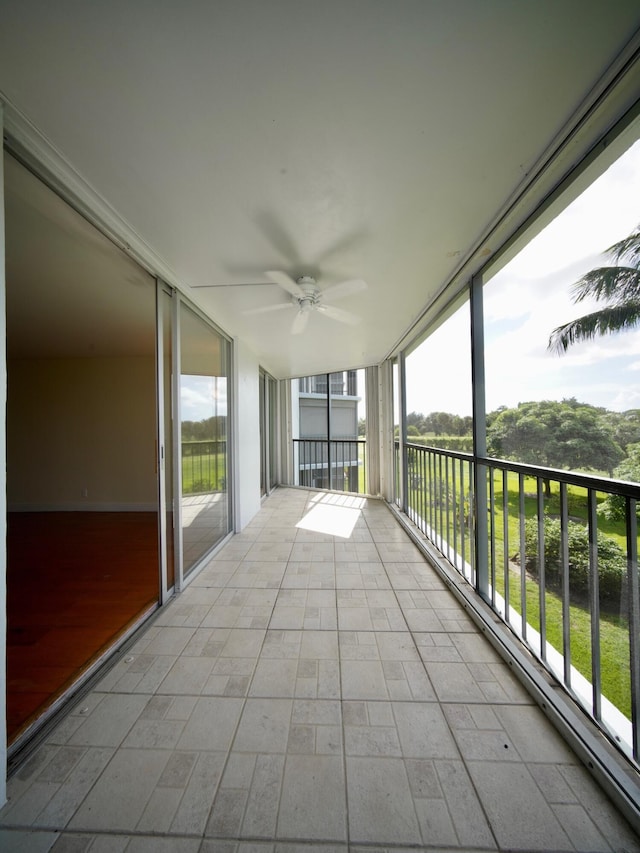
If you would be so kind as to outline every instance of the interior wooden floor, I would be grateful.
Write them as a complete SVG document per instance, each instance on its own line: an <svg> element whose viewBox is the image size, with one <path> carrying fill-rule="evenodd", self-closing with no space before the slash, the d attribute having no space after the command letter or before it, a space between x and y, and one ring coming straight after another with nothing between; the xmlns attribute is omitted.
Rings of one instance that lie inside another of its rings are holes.
<svg viewBox="0 0 640 853"><path fill-rule="evenodd" d="M157 515L153 513L46 512L46 513L8 513L7 735L10 745L36 719L134 622L158 600L159 584Z"/></svg>

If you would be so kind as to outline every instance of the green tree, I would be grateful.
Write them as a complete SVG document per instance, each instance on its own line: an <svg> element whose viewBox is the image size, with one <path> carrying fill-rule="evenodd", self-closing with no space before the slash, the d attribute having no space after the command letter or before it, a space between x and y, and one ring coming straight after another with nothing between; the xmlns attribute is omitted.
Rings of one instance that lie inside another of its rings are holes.
<svg viewBox="0 0 640 853"><path fill-rule="evenodd" d="M536 465L564 469L605 469L612 473L613 467L623 458L623 452L612 436L611 431L595 407L579 403L574 399L560 401L544 401L520 403L516 408L501 410L497 416L488 419L487 436L488 451L492 456L514 460ZM550 487L547 480L547 494Z"/></svg>
<svg viewBox="0 0 640 853"><path fill-rule="evenodd" d="M608 604L620 604L621 597L625 594L626 566L626 554L614 540L598 531L597 536L597 568L599 579L599 591L602 600ZM571 595L582 599L589 593L590 549L589 531L585 525L571 521L567 525L569 545L569 584ZM544 541L545 581L549 588L562 589L562 541L560 520L544 516ZM538 547L538 519L530 518L525 521L525 568L537 579L539 572ZM521 562L519 554L517 562Z"/></svg>
<svg viewBox="0 0 640 853"><path fill-rule="evenodd" d="M640 443L629 445L627 449L628 457L615 468L613 474L616 479L640 483ZM605 518L615 521L625 519L626 515L626 502L623 496L611 494L600 505L599 510ZM637 507L637 513L640 518L640 504Z"/></svg>
<svg viewBox="0 0 640 853"><path fill-rule="evenodd" d="M628 453L630 445L640 443L640 409L632 409L622 412L616 412L603 410L603 417L610 427L615 440L620 447Z"/></svg>
<svg viewBox="0 0 640 853"><path fill-rule="evenodd" d="M418 432L413 434L423 434L425 431L425 419L422 413L411 412L407 416L406 420L407 424L407 428L411 426L416 427L417 431Z"/></svg>
<svg viewBox="0 0 640 853"><path fill-rule="evenodd" d="M573 301L577 303L589 298L604 303L604 307L553 329L547 348L562 355L573 343L590 340L597 336L633 328L640 323L640 226L632 234L607 249L605 254L613 261L612 265L599 267L585 274L572 286Z"/></svg>
<svg viewBox="0 0 640 853"><path fill-rule="evenodd" d="M438 436L443 435L448 435L452 434L452 426L453 416L451 414L443 412L431 412L425 419L425 431L431 432Z"/></svg>

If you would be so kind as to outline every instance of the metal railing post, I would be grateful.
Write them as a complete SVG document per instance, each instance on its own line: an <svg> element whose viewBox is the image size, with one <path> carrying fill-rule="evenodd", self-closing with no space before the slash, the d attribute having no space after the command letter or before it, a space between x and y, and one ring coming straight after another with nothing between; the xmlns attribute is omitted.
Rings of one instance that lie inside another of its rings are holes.
<svg viewBox="0 0 640 853"><path fill-rule="evenodd" d="M472 278L470 298L472 391L473 403L473 436L475 464L474 490L475 498L474 514L475 518L475 532L476 590L485 600L489 601L489 565L488 542L487 493L487 467L477 462L478 457L484 458L487 454L486 431L483 304L483 287L482 276L478 274Z"/></svg>
<svg viewBox="0 0 640 853"><path fill-rule="evenodd" d="M638 546L637 501L631 498L627 498L626 503L627 539L627 570L630 658L631 702L632 734L633 742L633 756L636 761L640 761L640 737L639 726L640 704L640 599L638 577Z"/></svg>

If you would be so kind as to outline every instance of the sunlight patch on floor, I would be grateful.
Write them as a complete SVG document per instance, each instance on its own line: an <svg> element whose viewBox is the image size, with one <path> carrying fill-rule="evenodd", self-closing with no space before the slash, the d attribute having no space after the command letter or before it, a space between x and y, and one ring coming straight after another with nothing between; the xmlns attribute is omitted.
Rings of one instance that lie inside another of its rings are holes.
<svg viewBox="0 0 640 853"><path fill-rule="evenodd" d="M346 538L350 538L354 528L361 514L361 508L365 506L367 500L351 495L325 495L317 495L312 500L315 504L296 526L299 528L315 532Z"/></svg>

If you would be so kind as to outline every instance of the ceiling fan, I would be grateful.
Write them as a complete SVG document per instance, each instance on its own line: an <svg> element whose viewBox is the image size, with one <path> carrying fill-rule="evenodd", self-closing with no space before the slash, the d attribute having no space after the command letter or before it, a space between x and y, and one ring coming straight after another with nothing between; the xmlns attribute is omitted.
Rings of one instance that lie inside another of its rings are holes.
<svg viewBox="0 0 640 853"><path fill-rule="evenodd" d="M265 276L274 284L278 285L291 295L291 299L286 302L248 310L242 312L248 315L274 312L293 308L298 310L291 328L291 334L300 334L305 330L311 313L317 312L329 318L346 324L355 325L360 322L360 317L326 302L327 297L337 301L367 289L366 281L359 279L350 279L331 286L323 290L319 288L314 277L310 275L302 275L295 280L284 271L265 271ZM208 285L208 287L220 287L255 286L244 284L231 284L227 285ZM197 285L194 287L207 287L207 285Z"/></svg>
<svg viewBox="0 0 640 853"><path fill-rule="evenodd" d="M353 325L360 323L360 318L349 312L329 304L325 301L328 297L335 301L345 298L366 289L366 283L360 279L354 279L343 281L324 290L320 290L313 276L304 275L295 280L284 271L266 271L265 275L274 283L278 285L291 295L291 299L287 302L249 310L243 313L250 314L266 313L294 308L298 310L291 327L291 334L301 334L306 328L311 313L315 312L342 323Z"/></svg>

